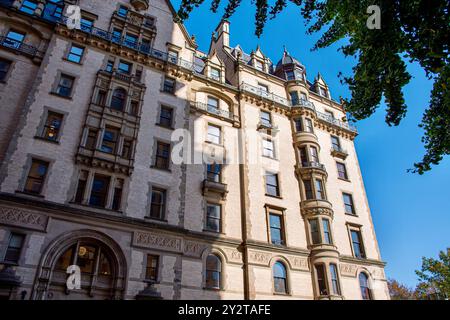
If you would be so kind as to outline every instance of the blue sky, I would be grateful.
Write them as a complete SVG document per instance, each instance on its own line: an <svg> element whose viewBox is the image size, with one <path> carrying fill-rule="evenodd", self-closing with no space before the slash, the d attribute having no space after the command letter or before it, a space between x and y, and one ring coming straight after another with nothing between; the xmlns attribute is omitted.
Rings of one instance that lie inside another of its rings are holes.
<svg viewBox="0 0 450 320"><path fill-rule="evenodd" d="M399 127L388 127L384 121L385 105L381 105L377 113L370 118L357 124L360 133L356 140L356 146L367 191L382 257L388 264L386 270L387 276L394 278L410 286L415 286L416 282L415 270L420 268L422 256L437 257L439 251L450 246L450 208L445 202L450 196L450 161L448 157L431 172L421 176L405 172L424 154L424 148L421 142L422 132L418 126L428 102L432 84L417 64L409 65L409 71L414 77L404 91L409 110L407 116ZM314 76L320 71L330 87L333 97L349 97L349 91L345 86L341 85L337 76L340 71L349 76L354 61L337 52L337 46L313 52L310 51L318 37L307 35L297 7L291 5L274 20L269 21L260 40L254 34L254 7L250 1L243 1L241 6L230 20L231 26L231 47L240 44L245 51L249 53L259 44L262 50L275 63L281 58L284 44L290 53L302 62L307 67L308 80L313 80ZM204 51L208 50L211 35L221 18L222 11L215 15L209 11L210 1L206 1L202 6L194 10L189 19L185 24L189 32L195 35L200 49ZM180 1L172 1L177 10Z"/></svg>

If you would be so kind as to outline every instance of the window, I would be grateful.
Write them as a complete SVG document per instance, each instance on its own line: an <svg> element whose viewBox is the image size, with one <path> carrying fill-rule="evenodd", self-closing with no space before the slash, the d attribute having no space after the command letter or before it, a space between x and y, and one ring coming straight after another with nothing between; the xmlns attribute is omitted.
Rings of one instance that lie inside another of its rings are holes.
<svg viewBox="0 0 450 320"><path fill-rule="evenodd" d="M326 89L321 87L319 88L320 90L320 95L322 95L324 97L328 97L328 93Z"/></svg>
<svg viewBox="0 0 450 320"><path fill-rule="evenodd" d="M309 165L308 157L307 155L307 151L306 147L302 147L300 148L299 149L299 154L301 163L303 167L308 167Z"/></svg>
<svg viewBox="0 0 450 320"><path fill-rule="evenodd" d="M317 276L317 280L319 292L319 295L324 296L328 295L328 291L326 282L325 273L325 265L321 264L315 266Z"/></svg>
<svg viewBox="0 0 450 320"><path fill-rule="evenodd" d="M110 181L110 177L101 175L95 174L92 187L89 203L91 206L100 207L104 208L106 205L106 203Z"/></svg>
<svg viewBox="0 0 450 320"><path fill-rule="evenodd" d="M126 33L124 40L124 44L132 48L136 48L137 46L138 40L138 36L137 36L133 34Z"/></svg>
<svg viewBox="0 0 450 320"><path fill-rule="evenodd" d="M122 196L123 184L123 180L121 179L117 179L115 182L114 192L113 197L112 206L112 210L119 211L121 210Z"/></svg>
<svg viewBox="0 0 450 320"><path fill-rule="evenodd" d="M268 139L263 139L263 156L271 158L275 158L274 149L274 142Z"/></svg>
<svg viewBox="0 0 450 320"><path fill-rule="evenodd" d="M118 67L118 71L121 73L126 74L131 74L132 64L125 62L121 60L119 63Z"/></svg>
<svg viewBox="0 0 450 320"><path fill-rule="evenodd" d="M155 164L155 168L166 170L170 169L169 168L170 154L170 144L162 142L157 142L156 155Z"/></svg>
<svg viewBox="0 0 450 320"><path fill-rule="evenodd" d="M309 221L311 236L312 243L313 245L320 244L321 242L321 238L319 226L318 221L318 219L311 219Z"/></svg>
<svg viewBox="0 0 450 320"><path fill-rule="evenodd" d="M319 160L318 151L316 147L311 146L310 149L310 151L311 161L315 163L319 163Z"/></svg>
<svg viewBox="0 0 450 320"><path fill-rule="evenodd" d="M316 199L322 200L326 200L325 193L323 186L323 184L322 180L318 179L316 179Z"/></svg>
<svg viewBox="0 0 450 320"><path fill-rule="evenodd" d="M124 6L120 6L118 12L117 12L119 16L123 17L127 17L128 13L128 8Z"/></svg>
<svg viewBox="0 0 450 320"><path fill-rule="evenodd" d="M105 68L105 71L109 72L107 73L112 73L114 68L114 61L112 60L108 60L107 64Z"/></svg>
<svg viewBox="0 0 450 320"><path fill-rule="evenodd" d="M353 201L353 198L351 194L343 193L343 198L345 209L345 213L348 214L356 214Z"/></svg>
<svg viewBox="0 0 450 320"><path fill-rule="evenodd" d="M260 120L262 125L266 127L271 127L272 125L271 115L270 112L262 111L261 110L260 116Z"/></svg>
<svg viewBox="0 0 450 320"><path fill-rule="evenodd" d="M276 174L266 173L266 191L267 195L277 197L281 196L280 195L278 183L278 175Z"/></svg>
<svg viewBox="0 0 450 320"><path fill-rule="evenodd" d="M311 180L304 180L303 183L304 184L306 200L310 200L314 199L313 189L312 188L312 184Z"/></svg>
<svg viewBox="0 0 450 320"><path fill-rule="evenodd" d="M220 81L221 79L221 74L220 70L215 68L211 68L210 71L210 76L213 80Z"/></svg>
<svg viewBox="0 0 450 320"><path fill-rule="evenodd" d="M99 106L104 106L106 101L106 92L102 90L97 93L97 97L95 103Z"/></svg>
<svg viewBox="0 0 450 320"><path fill-rule="evenodd" d="M63 117L63 115L50 111L49 111L47 115L47 119L43 129L42 138L52 141L58 141L60 131L62 123Z"/></svg>
<svg viewBox="0 0 450 320"><path fill-rule="evenodd" d="M71 97L75 78L64 74L62 74L59 81L56 92L59 95L63 97Z"/></svg>
<svg viewBox="0 0 450 320"><path fill-rule="evenodd" d="M154 282L156 282L158 277L159 256L149 254L148 256L147 254L147 259L146 268L145 279Z"/></svg>
<svg viewBox="0 0 450 320"><path fill-rule="evenodd" d="M332 289L332 293L336 295L340 295L341 294L338 276L338 272L336 264L330 264L330 270Z"/></svg>
<svg viewBox="0 0 450 320"><path fill-rule="evenodd" d="M118 111L124 111L125 107L126 100L127 94L126 90L122 88L118 88L113 91L111 102L111 108Z"/></svg>
<svg viewBox="0 0 450 320"><path fill-rule="evenodd" d="M133 143L132 140L126 139L125 138L123 143L122 150L122 158L129 160L131 159L132 153L132 147Z"/></svg>
<svg viewBox="0 0 450 320"><path fill-rule="evenodd" d="M341 149L340 142L339 138L335 136L331 136L332 148L332 149L336 151L340 151Z"/></svg>
<svg viewBox="0 0 450 320"><path fill-rule="evenodd" d="M25 33L18 32L16 31L10 30L7 34L5 39L3 41L3 45L7 47L15 49L19 49L21 46L23 42L25 37Z"/></svg>
<svg viewBox="0 0 450 320"><path fill-rule="evenodd" d="M330 223L328 219L322 219L323 233L324 243L327 244L332 244L332 240L331 233Z"/></svg>
<svg viewBox="0 0 450 320"><path fill-rule="evenodd" d="M270 239L272 244L277 245L284 245L285 243L284 236L283 223L283 219L281 215L273 213L269 213L270 233Z"/></svg>
<svg viewBox="0 0 450 320"><path fill-rule="evenodd" d="M78 204L82 204L85 192L87 179L88 177L88 172L83 170L83 171L80 172L80 174L78 182L77 189L74 202Z"/></svg>
<svg viewBox="0 0 450 320"><path fill-rule="evenodd" d="M49 163L41 160L33 159L31 165L27 178L24 190L25 192L38 195L41 194L47 173L48 169Z"/></svg>
<svg viewBox="0 0 450 320"><path fill-rule="evenodd" d="M372 298L371 291L369 287L369 281L368 277L364 272L360 273L359 278L360 289L363 301L364 300L371 300Z"/></svg>
<svg viewBox="0 0 450 320"><path fill-rule="evenodd" d="M361 232L358 230L351 230L350 233L351 233L351 237L353 249L354 256L358 258L365 258L365 254L363 246Z"/></svg>
<svg viewBox="0 0 450 320"><path fill-rule="evenodd" d="M255 68L261 71L264 71L264 66L263 62L260 61L255 59L254 62L255 60Z"/></svg>
<svg viewBox="0 0 450 320"><path fill-rule="evenodd" d="M213 254L209 254L206 260L206 276L205 287L208 289L220 289L221 287L221 282L222 264L220 258Z"/></svg>
<svg viewBox="0 0 450 320"><path fill-rule="evenodd" d="M21 6L19 10L28 14L34 14L36 9L37 9L38 3L34 1L24 0L26 1L23 1Z"/></svg>
<svg viewBox="0 0 450 320"><path fill-rule="evenodd" d="M303 123L301 118L297 118L295 119L294 120L295 128L296 132L302 132L304 131L303 127Z"/></svg>
<svg viewBox="0 0 450 320"><path fill-rule="evenodd" d="M258 84L258 88L261 94L269 93L268 92L269 90L267 85L266 85L259 83Z"/></svg>
<svg viewBox="0 0 450 320"><path fill-rule="evenodd" d="M135 81L140 82L142 81L142 77L143 71L140 69L139 69L135 71Z"/></svg>
<svg viewBox="0 0 450 320"><path fill-rule="evenodd" d="M102 143L101 150L102 151L106 153L115 154L116 151L119 134L119 130L114 128L109 128L108 126L105 130Z"/></svg>
<svg viewBox="0 0 450 320"><path fill-rule="evenodd" d="M91 32L94 24L94 21L90 19L82 17L80 21L81 30L89 33Z"/></svg>
<svg viewBox="0 0 450 320"><path fill-rule="evenodd" d="M314 128L312 120L308 118L305 118L305 126L306 130L305 131L309 133L314 133Z"/></svg>
<svg viewBox="0 0 450 320"><path fill-rule="evenodd" d="M326 110L325 111L326 116L327 114L328 120L329 120L331 121L335 119L334 117L334 113L332 111Z"/></svg>
<svg viewBox="0 0 450 320"><path fill-rule="evenodd" d="M291 80L295 80L295 72L293 70L290 70L286 71L286 80L290 81Z"/></svg>
<svg viewBox="0 0 450 320"><path fill-rule="evenodd" d="M301 100L306 101L308 100L307 95L303 92L301 92L300 96L301 94Z"/></svg>
<svg viewBox="0 0 450 320"><path fill-rule="evenodd" d="M209 124L208 126L207 137L207 141L212 143L219 144L221 143L221 128L217 126Z"/></svg>
<svg viewBox="0 0 450 320"><path fill-rule="evenodd" d="M160 125L165 127L170 128L172 127L173 109L169 107L165 106L161 106L160 112L160 116L159 123Z"/></svg>
<svg viewBox="0 0 450 320"><path fill-rule="evenodd" d="M130 104L130 114L134 116L138 116L139 112L139 102L137 101L131 101Z"/></svg>
<svg viewBox="0 0 450 320"><path fill-rule="evenodd" d="M286 268L283 263L279 262L274 263L273 272L274 289L275 293L287 294L288 293L287 282L287 275Z"/></svg>
<svg viewBox="0 0 450 320"><path fill-rule="evenodd" d="M163 92L169 93L173 94L175 91L175 80L171 78L167 78L167 76L164 80L163 88Z"/></svg>
<svg viewBox="0 0 450 320"><path fill-rule="evenodd" d="M289 93L290 95L292 105L295 106L299 104L299 96L297 91L293 91Z"/></svg>
<svg viewBox="0 0 450 320"><path fill-rule="evenodd" d="M169 49L168 54L169 61L175 64L179 63L178 62L178 52L176 51L170 50Z"/></svg>
<svg viewBox="0 0 450 320"><path fill-rule="evenodd" d="M338 177L341 179L348 180L348 176L346 166L344 163L337 162L336 164L337 164Z"/></svg>
<svg viewBox="0 0 450 320"><path fill-rule="evenodd" d="M12 233L10 237L9 242L4 259L5 262L16 264L18 263L23 245L25 239L25 235L22 234Z"/></svg>
<svg viewBox="0 0 450 320"><path fill-rule="evenodd" d="M220 183L221 181L222 164L217 164L213 163L215 164L208 164L207 167L207 180L210 181Z"/></svg>
<svg viewBox="0 0 450 320"><path fill-rule="evenodd" d="M6 80L6 77L9 71L11 64L11 62L3 59L0 59L0 82L2 82Z"/></svg>
<svg viewBox="0 0 450 320"><path fill-rule="evenodd" d="M69 52L67 59L72 62L80 64L84 53L84 48L76 46L77 45L72 45L72 46Z"/></svg>
<svg viewBox="0 0 450 320"><path fill-rule="evenodd" d="M112 41L118 43L120 43L122 38L122 30L117 28L114 28L112 32Z"/></svg>
<svg viewBox="0 0 450 320"><path fill-rule="evenodd" d="M96 150L97 148L97 137L98 131L94 129L88 129L88 133L86 141L85 148L89 150Z"/></svg>
<svg viewBox="0 0 450 320"><path fill-rule="evenodd" d="M215 232L221 232L221 206L217 204L207 204L206 221L206 223L205 230Z"/></svg>
<svg viewBox="0 0 450 320"><path fill-rule="evenodd" d="M152 190L151 197L150 212L150 216L151 218L160 220L164 219L165 214L166 194L166 190L159 188L153 187Z"/></svg>
<svg viewBox="0 0 450 320"><path fill-rule="evenodd" d="M216 112L218 110L219 106L219 100L215 98L211 97L208 97L207 103L208 111Z"/></svg>

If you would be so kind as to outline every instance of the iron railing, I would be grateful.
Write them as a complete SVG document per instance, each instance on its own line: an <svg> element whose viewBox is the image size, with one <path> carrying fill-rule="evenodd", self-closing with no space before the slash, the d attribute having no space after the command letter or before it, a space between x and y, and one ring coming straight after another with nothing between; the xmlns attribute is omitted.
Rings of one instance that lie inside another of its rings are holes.
<svg viewBox="0 0 450 320"><path fill-rule="evenodd" d="M214 115L226 118L233 120L233 113L227 110L218 109L218 108L211 106L201 102L192 102L191 105L195 108L199 110L201 110Z"/></svg>
<svg viewBox="0 0 450 320"><path fill-rule="evenodd" d="M36 47L29 45L28 45L24 43L4 36L0 36L0 45L3 47L8 48L27 55L33 56L33 57L37 55L39 51Z"/></svg>
<svg viewBox="0 0 450 320"><path fill-rule="evenodd" d="M312 168L319 169L325 171L326 171L325 165L322 164L318 162L313 161L309 161L307 162L302 162L302 168Z"/></svg>

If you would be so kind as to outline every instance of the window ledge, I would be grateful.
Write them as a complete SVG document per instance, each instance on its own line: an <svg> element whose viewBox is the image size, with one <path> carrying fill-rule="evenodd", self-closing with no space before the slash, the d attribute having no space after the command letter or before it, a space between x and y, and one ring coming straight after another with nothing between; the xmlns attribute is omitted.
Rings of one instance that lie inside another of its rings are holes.
<svg viewBox="0 0 450 320"><path fill-rule="evenodd" d="M341 180L347 182L351 182L351 180L342 178L340 177L338 177L338 180Z"/></svg>
<svg viewBox="0 0 450 320"><path fill-rule="evenodd" d="M148 220L155 222L158 222L167 224L168 222L168 220L164 219L160 219L148 216L143 217L145 218L143 219Z"/></svg>
<svg viewBox="0 0 450 320"><path fill-rule="evenodd" d="M170 130L173 130L171 131L175 130L175 128L171 126L167 126L160 123L155 123L156 126Z"/></svg>
<svg viewBox="0 0 450 320"><path fill-rule="evenodd" d="M284 198L282 196L278 196L272 195L266 193L265 196L278 199L282 200Z"/></svg>
<svg viewBox="0 0 450 320"><path fill-rule="evenodd" d="M219 147L224 147L223 144L219 144L206 140L205 139L205 143L211 145Z"/></svg>
<svg viewBox="0 0 450 320"><path fill-rule="evenodd" d="M166 91L162 89L160 89L160 92L163 93L173 96L176 96L175 92L172 92Z"/></svg>
<svg viewBox="0 0 450 320"><path fill-rule="evenodd" d="M38 140L39 140L50 143L58 145L60 144L60 141L56 140L55 142L55 140L51 140L44 137L38 136L33 137Z"/></svg>
<svg viewBox="0 0 450 320"><path fill-rule="evenodd" d="M346 213L345 214L345 215L357 218L360 216L356 214Z"/></svg>
<svg viewBox="0 0 450 320"><path fill-rule="evenodd" d="M52 91L48 94L64 99L69 100L73 100L72 96L66 96L58 94L57 92Z"/></svg>
<svg viewBox="0 0 450 320"><path fill-rule="evenodd" d="M276 157L272 157L264 155L262 155L262 157L267 159L275 161L279 161L280 160Z"/></svg>
<svg viewBox="0 0 450 320"><path fill-rule="evenodd" d="M32 193L24 191L18 190L16 190L15 193L37 198L44 199L45 197L44 195Z"/></svg>
<svg viewBox="0 0 450 320"><path fill-rule="evenodd" d="M79 66L83 66L83 59L82 57L82 61L78 62L80 63L76 62L70 60L66 57L65 56L62 60L69 63Z"/></svg>
<svg viewBox="0 0 450 320"><path fill-rule="evenodd" d="M169 168L165 169L167 168L161 168L157 167L154 165L153 165L149 168L153 169L158 170L163 172L172 173L172 170Z"/></svg>
<svg viewBox="0 0 450 320"><path fill-rule="evenodd" d="M273 292L273 295L278 296L291 296L291 294L289 293L283 293Z"/></svg>

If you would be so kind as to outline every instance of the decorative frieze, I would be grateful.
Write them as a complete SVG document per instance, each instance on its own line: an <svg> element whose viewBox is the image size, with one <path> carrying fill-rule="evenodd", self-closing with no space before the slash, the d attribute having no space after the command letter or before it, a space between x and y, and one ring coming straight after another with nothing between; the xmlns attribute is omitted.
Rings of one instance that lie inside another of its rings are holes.
<svg viewBox="0 0 450 320"><path fill-rule="evenodd" d="M340 272L341 276L348 277L356 277L357 275L358 266L353 264L349 264L341 263L340 266Z"/></svg>
<svg viewBox="0 0 450 320"><path fill-rule="evenodd" d="M139 232L135 232L133 239L133 245L140 247L160 249L165 250L177 252L182 252L183 247L181 238L164 235L160 235L152 233Z"/></svg>
<svg viewBox="0 0 450 320"><path fill-rule="evenodd" d="M46 231L49 218L48 216L33 211L16 208L6 207L0 207L0 224L11 225L39 231Z"/></svg>

